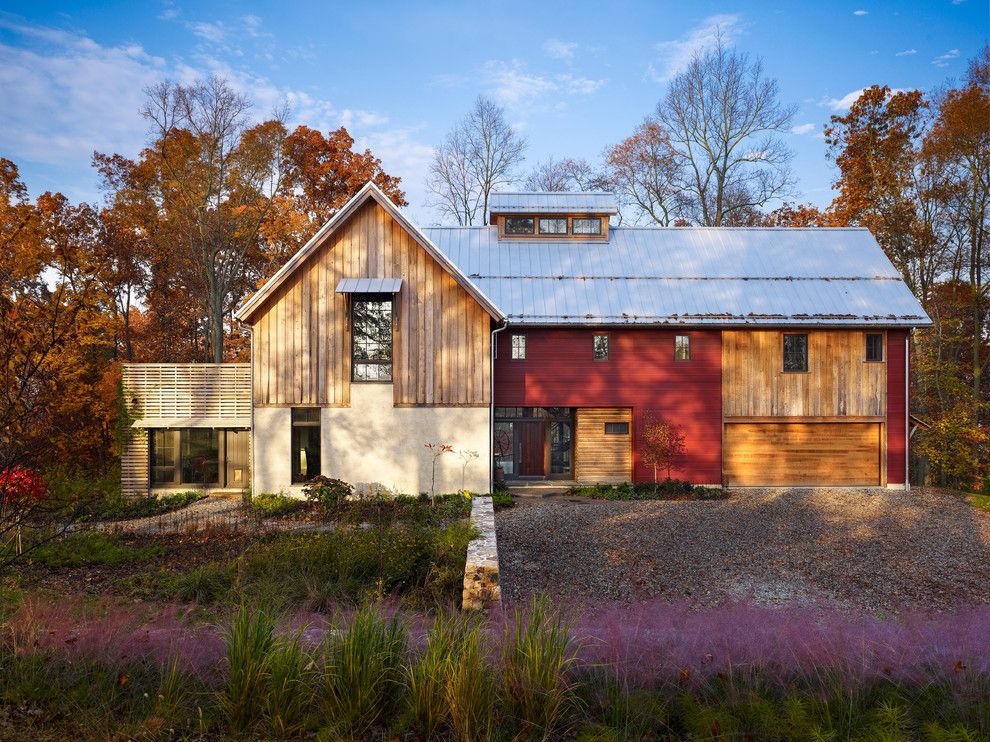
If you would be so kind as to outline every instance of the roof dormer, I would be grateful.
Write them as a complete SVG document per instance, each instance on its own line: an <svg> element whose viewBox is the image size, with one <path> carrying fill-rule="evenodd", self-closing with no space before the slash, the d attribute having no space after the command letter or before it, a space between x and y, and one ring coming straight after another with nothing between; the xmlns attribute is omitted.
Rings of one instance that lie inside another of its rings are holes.
<svg viewBox="0 0 990 742"><path fill-rule="evenodd" d="M608 241L609 218L619 212L614 196L609 193L533 192L504 192L491 194L489 212L489 224L497 227L500 240L552 240L569 239L587 241L597 240Z"/></svg>

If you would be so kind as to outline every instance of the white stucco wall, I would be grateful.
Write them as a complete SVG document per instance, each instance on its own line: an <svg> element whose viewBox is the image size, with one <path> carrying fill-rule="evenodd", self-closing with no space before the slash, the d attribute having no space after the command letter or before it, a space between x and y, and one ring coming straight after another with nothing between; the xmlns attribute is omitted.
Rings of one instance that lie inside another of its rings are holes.
<svg viewBox="0 0 990 742"><path fill-rule="evenodd" d="M488 407L431 407L395 408L392 384L352 384L351 389L351 406L346 408L323 408L321 416L321 467L323 474L342 479L354 485L379 483L408 495L430 490L431 456L423 444L437 441L454 446L455 452L442 455L437 464L437 492L455 492L461 488L463 459L455 451L473 450L480 454L467 465L464 486L474 492L489 492L490 432ZM302 485L292 485L290 467L291 413L289 407L257 407L254 414L254 491L302 494Z"/></svg>

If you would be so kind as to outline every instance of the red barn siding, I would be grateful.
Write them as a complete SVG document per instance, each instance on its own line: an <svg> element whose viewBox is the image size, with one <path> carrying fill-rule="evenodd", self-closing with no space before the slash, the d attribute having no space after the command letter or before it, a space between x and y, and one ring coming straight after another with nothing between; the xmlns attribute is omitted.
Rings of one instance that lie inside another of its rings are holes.
<svg viewBox="0 0 990 742"><path fill-rule="evenodd" d="M887 480L889 484L901 484L905 483L906 429L907 407L905 401L906 374L905 369L905 354L907 350L907 331L893 330L887 332L887 396L888 404L887 427Z"/></svg>
<svg viewBox="0 0 990 742"><path fill-rule="evenodd" d="M633 407L633 464L635 481L652 481L654 471L642 463L637 445L646 413L651 412L684 428L687 449L683 469L671 474L696 483L721 483L721 332L716 330L671 330L623 328L611 330L564 328L523 329L510 327L497 335L494 400L498 406ZM606 331L610 336L610 359L604 362L592 359L592 334ZM691 361L674 361L674 334L688 334L691 338ZM510 335L527 334L527 360L510 359Z"/></svg>

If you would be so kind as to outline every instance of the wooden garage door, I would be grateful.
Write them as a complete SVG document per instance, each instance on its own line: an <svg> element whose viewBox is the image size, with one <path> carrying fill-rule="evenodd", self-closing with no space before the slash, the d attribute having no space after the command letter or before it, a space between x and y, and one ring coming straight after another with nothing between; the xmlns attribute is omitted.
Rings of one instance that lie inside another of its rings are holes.
<svg viewBox="0 0 990 742"><path fill-rule="evenodd" d="M880 484L880 423L726 423L724 440L724 465L726 481L730 486L874 486Z"/></svg>

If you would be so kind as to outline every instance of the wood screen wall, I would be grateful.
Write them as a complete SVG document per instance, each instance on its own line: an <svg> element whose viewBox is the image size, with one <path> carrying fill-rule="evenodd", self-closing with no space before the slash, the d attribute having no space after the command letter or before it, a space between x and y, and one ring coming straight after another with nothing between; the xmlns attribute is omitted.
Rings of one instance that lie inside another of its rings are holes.
<svg viewBox="0 0 990 742"><path fill-rule="evenodd" d="M393 356L394 403L398 406L486 406L490 399L490 318L483 308L377 203L368 200L346 223L327 237L326 241L273 295L255 317L253 326L254 398L257 405L303 405L346 406L350 404L351 349L347 296L334 291L341 278L402 278L402 286L394 305Z"/></svg>
<svg viewBox="0 0 990 742"><path fill-rule="evenodd" d="M783 372L783 332L774 330L742 331L725 330L722 334L723 414L724 418L745 417L824 417L843 416L881 418L886 415L887 397L887 347L883 362L865 362L865 332L855 330L834 330L808 331L808 372Z"/></svg>
<svg viewBox="0 0 990 742"><path fill-rule="evenodd" d="M575 451L574 460L576 481L586 483L617 483L632 481L632 411L628 408L578 408L576 413ZM628 427L628 434L605 434L605 423L625 423Z"/></svg>

